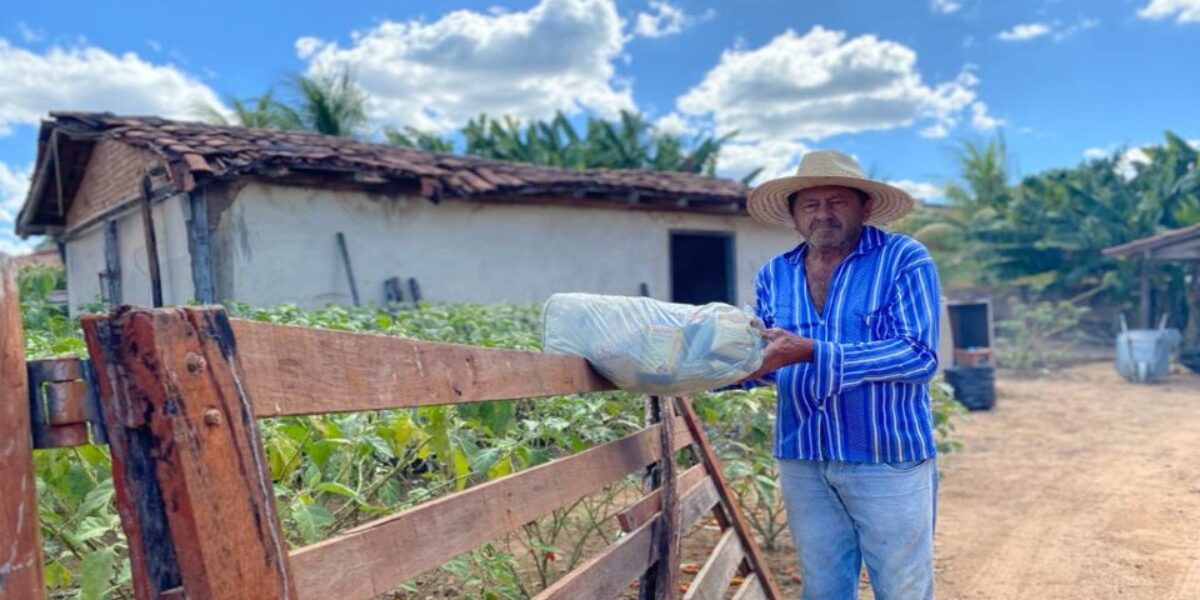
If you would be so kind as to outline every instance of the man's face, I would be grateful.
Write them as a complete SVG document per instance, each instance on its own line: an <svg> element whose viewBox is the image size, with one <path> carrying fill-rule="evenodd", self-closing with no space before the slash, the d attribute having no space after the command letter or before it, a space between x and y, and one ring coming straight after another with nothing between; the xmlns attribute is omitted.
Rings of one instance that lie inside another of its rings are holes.
<svg viewBox="0 0 1200 600"><path fill-rule="evenodd" d="M845 246L849 240L855 239L870 215L870 202L864 202L856 190L841 186L825 186L802 190L797 193L792 215L797 231L803 235L811 246L819 250L840 248Z"/></svg>

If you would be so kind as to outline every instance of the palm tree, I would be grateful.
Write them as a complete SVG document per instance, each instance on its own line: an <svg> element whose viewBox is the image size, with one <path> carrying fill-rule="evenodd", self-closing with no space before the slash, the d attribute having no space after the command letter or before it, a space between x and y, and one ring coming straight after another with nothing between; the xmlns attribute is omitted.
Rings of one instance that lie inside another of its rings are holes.
<svg viewBox="0 0 1200 600"><path fill-rule="evenodd" d="M586 134L582 136L563 113L559 112L549 121L535 121L523 124L510 117L499 120L482 115L469 121L462 130L466 154L573 169L596 168L621 169L643 169L715 174L720 148L737 135L732 133L719 137L699 137L690 144L677 136L659 133L638 113L625 111L615 122L593 117L586 120ZM749 181L759 173L757 169L743 181Z"/></svg>
<svg viewBox="0 0 1200 600"><path fill-rule="evenodd" d="M988 273L982 268L987 246L979 242L976 234L989 226L1006 213L1012 198L1008 185L1009 173L1007 149L1003 137L997 137L983 142L965 141L952 151L961 184L953 183L945 186L944 194L948 204L943 207L929 207L907 219L906 227L913 232L913 236L927 245L934 255L943 279L950 285L973 285L986 282Z"/></svg>
<svg viewBox="0 0 1200 600"><path fill-rule="evenodd" d="M231 96L227 100L233 112L232 119L217 108L207 104L198 105L193 111L201 120L215 124L267 129L299 129L301 125L293 111L276 100L271 89L261 96L244 100Z"/></svg>
<svg viewBox="0 0 1200 600"><path fill-rule="evenodd" d="M288 110L304 128L329 135L351 137L357 134L367 122L365 110L366 95L354 82L350 71L345 70L338 74L307 76L293 73L288 79L288 85L297 96L295 104Z"/></svg>
<svg viewBox="0 0 1200 600"><path fill-rule="evenodd" d="M388 144L395 146L420 149L432 152L447 153L453 153L455 149L454 142L449 139L441 137L434 133L422 131L412 127L406 127L402 130L390 126L383 129L384 137Z"/></svg>

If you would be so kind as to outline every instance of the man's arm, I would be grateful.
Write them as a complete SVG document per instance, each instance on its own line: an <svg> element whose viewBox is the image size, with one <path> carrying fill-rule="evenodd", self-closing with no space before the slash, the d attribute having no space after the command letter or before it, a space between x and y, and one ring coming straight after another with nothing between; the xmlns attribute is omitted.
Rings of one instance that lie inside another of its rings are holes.
<svg viewBox="0 0 1200 600"><path fill-rule="evenodd" d="M866 382L893 381L908 383L923 383L928 381L937 369L937 343L940 290L933 261L926 259L906 269L898 278L891 297L881 313L887 333L883 340L861 343L834 343L803 338L782 330L772 329L763 334L770 340L763 368L754 377L767 370L773 371L787 364L812 361L813 368L801 370L800 389L811 390L817 398L826 398Z"/></svg>
<svg viewBox="0 0 1200 600"><path fill-rule="evenodd" d="M756 315L765 330L769 330L774 327L774 318L770 294L771 263L767 262L757 273L755 281L755 309ZM776 367L768 370L761 368L739 383L726 387L721 390L740 388L748 390L756 387L776 385ZM764 366L767 366L767 357L764 351Z"/></svg>

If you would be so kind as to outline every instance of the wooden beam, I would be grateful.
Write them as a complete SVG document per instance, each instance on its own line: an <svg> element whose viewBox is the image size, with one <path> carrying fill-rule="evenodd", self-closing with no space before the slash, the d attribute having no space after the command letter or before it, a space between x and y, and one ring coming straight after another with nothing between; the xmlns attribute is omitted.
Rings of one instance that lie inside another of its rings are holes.
<svg viewBox="0 0 1200 600"><path fill-rule="evenodd" d="M273 491L251 403L241 383L245 378L239 366L232 330L222 308L132 309L85 321L90 347L108 355L109 395L101 397L113 408L109 429L134 430L145 436L149 451L149 475L156 479L180 578L189 600L216 600L228 598L269 598L287 600L296 598L286 545L276 512ZM101 341L94 326L104 318L110 327L108 338ZM156 585L158 593L175 586Z"/></svg>
<svg viewBox="0 0 1200 600"><path fill-rule="evenodd" d="M692 582L684 596L684 600L722 600L726 595L732 578L736 573L745 555L735 530L729 528L719 540L715 549Z"/></svg>
<svg viewBox="0 0 1200 600"><path fill-rule="evenodd" d="M188 243L194 293L194 299L203 304L211 304L217 302L212 269L212 254L210 233L208 221L208 205L205 187L197 187L188 193L189 217L187 221Z"/></svg>
<svg viewBox="0 0 1200 600"><path fill-rule="evenodd" d="M617 597L639 574L647 572L660 561L655 546L661 524L661 512L600 553L564 576L536 597L537 600L562 600L609 599ZM684 508L679 515L680 529L690 529L708 509L702 506L703 502L699 501L704 492L702 487L697 487L681 498L680 506Z"/></svg>
<svg viewBox="0 0 1200 600"><path fill-rule="evenodd" d="M333 331L232 319L232 326L238 342L240 361L248 377L243 380L259 417L386 409L558 395L615 389L612 384L595 373L582 358L525 351L504 350L422 341L386 336Z"/></svg>
<svg viewBox="0 0 1200 600"><path fill-rule="evenodd" d="M673 429L664 427L660 431L661 455L660 459L662 484L659 490L661 507L660 527L656 544L658 556L656 598L660 600L670 600L675 597L678 585L680 529L677 490L677 473L674 450ZM673 399L657 397L653 399L659 403L659 411L663 420L669 421L674 420Z"/></svg>
<svg viewBox="0 0 1200 600"><path fill-rule="evenodd" d="M152 306L157 307L163 307L162 287L157 245L152 213L152 183L149 175L144 175L141 181L142 200L141 205L141 212L145 237L145 242L152 294Z"/></svg>
<svg viewBox="0 0 1200 600"><path fill-rule="evenodd" d="M113 219L106 222L105 227L104 247L105 265L104 283L106 287L107 301L109 305L114 306L121 304L123 299L122 294L120 257L119 250L118 223Z"/></svg>
<svg viewBox="0 0 1200 600"><path fill-rule="evenodd" d="M460 492L369 523L340 536L293 551L292 558L300 599L313 600L333 598L354 599L374 598L456 556L561 507L593 493L660 458L659 442L661 425L656 425L621 439ZM691 442L681 418L672 423L678 450Z"/></svg>
<svg viewBox="0 0 1200 600"><path fill-rule="evenodd" d="M116 393L127 391L121 380L120 330L114 330L108 318L98 315L85 315L81 320L90 355L93 362L109 444L115 493L115 502L127 543L132 572L131 583L137 600L158 600L161 594L180 585L180 577L159 484L155 474L152 439L146 427L126 427L126 423L134 421L130 414L129 399Z"/></svg>
<svg viewBox="0 0 1200 600"><path fill-rule="evenodd" d="M0 600L40 600L46 597L43 569L38 506L33 458L30 419L30 398L26 372L25 349L17 283L17 265L0 253L0 383L0 457L0 472L4 473L5 490L0 496Z"/></svg>
<svg viewBox="0 0 1200 600"><path fill-rule="evenodd" d="M659 574L657 569L648 569L641 574L638 583L638 600L653 600L657 594L657 579ZM662 421L661 405L654 396L644 396L644 425L648 427ZM662 482L660 464L656 462L647 466L643 475L643 488L648 492L653 492L659 488ZM654 515L653 511L650 515L646 515L642 523L626 528L626 533L632 532L643 523L649 521ZM620 515L617 520L621 522Z"/></svg>
<svg viewBox="0 0 1200 600"><path fill-rule="evenodd" d="M646 522L655 514L661 511L661 490L656 488L633 504L620 511L616 515L620 528L627 533L639 527ZM695 465L678 476L677 487L681 495L686 495L694 488L702 484L707 476L707 472L704 465Z"/></svg>
<svg viewBox="0 0 1200 600"><path fill-rule="evenodd" d="M1142 324L1145 329L1150 329L1154 327L1152 309L1152 295L1150 281L1150 268L1151 270L1150 251L1145 251L1141 259L1140 288L1140 304L1141 320Z"/></svg>
<svg viewBox="0 0 1200 600"><path fill-rule="evenodd" d="M361 306L360 298L356 281L344 234L343 232L336 232L336 238L343 264L345 268L351 293L353 305L356 307Z"/></svg>
<svg viewBox="0 0 1200 600"><path fill-rule="evenodd" d="M751 573L745 578L743 582L738 588L732 599L733 600L768 600L764 589L761 582L755 574Z"/></svg>
<svg viewBox="0 0 1200 600"><path fill-rule="evenodd" d="M681 487L680 499L678 503L678 512L681 523L694 523L719 504L720 499L717 493L715 483L709 478L705 477L687 487ZM633 531L653 519L659 512L645 514L640 510L626 514L629 531ZM687 527L681 526L679 530L683 531ZM622 531L627 527L622 523Z"/></svg>
<svg viewBox="0 0 1200 600"><path fill-rule="evenodd" d="M716 485L722 503L731 520L731 524L747 553L747 560L753 572L757 572L769 599L774 600L782 600L783 597L771 573L769 565L762 554L744 517L738 509L737 500L726 481L719 462L705 435L689 399L683 398L680 402L684 418L697 448L700 460L707 468Z"/></svg>

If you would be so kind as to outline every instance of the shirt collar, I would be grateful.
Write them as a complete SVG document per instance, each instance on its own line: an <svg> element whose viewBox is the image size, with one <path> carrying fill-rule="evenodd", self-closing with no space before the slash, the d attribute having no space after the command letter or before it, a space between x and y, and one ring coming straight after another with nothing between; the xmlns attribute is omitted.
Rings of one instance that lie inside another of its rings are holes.
<svg viewBox="0 0 1200 600"><path fill-rule="evenodd" d="M854 249L849 256L861 255L883 244L886 234L875 226L865 225L862 230L859 241ZM784 254L785 259L795 265L800 263L805 255L808 246L807 242L801 242L796 248Z"/></svg>

